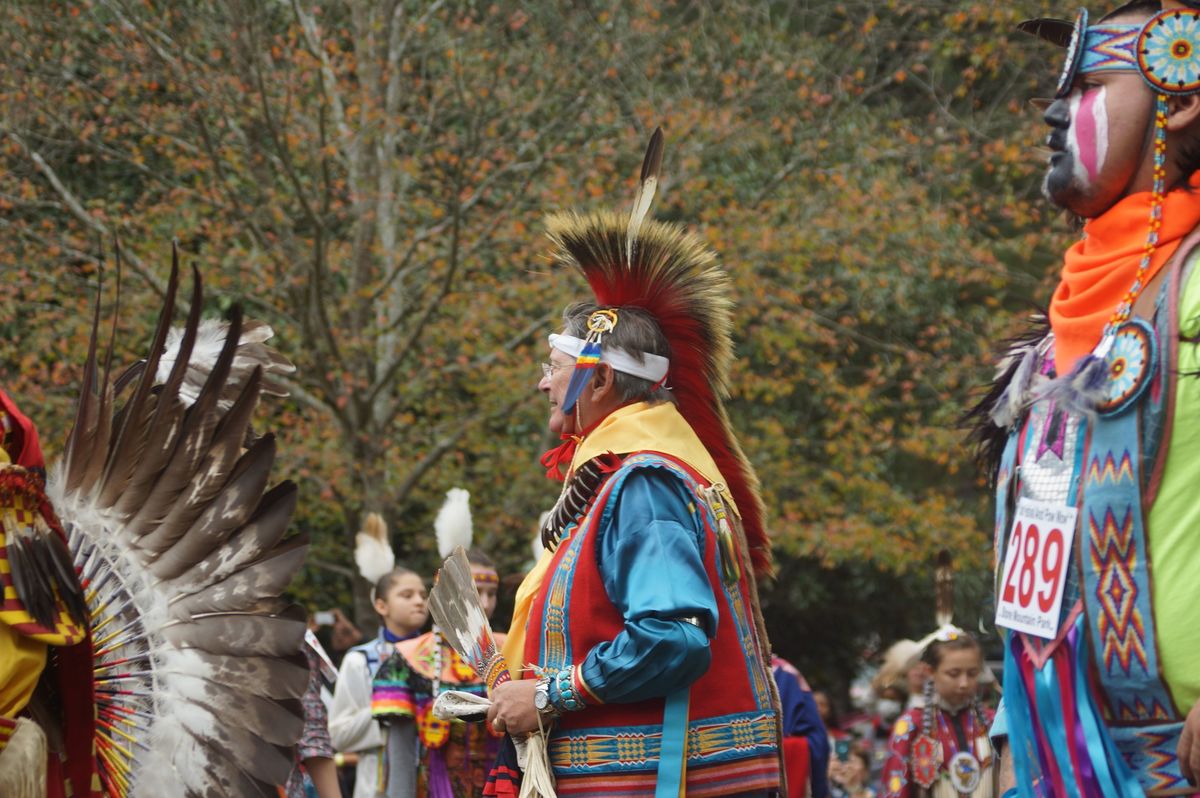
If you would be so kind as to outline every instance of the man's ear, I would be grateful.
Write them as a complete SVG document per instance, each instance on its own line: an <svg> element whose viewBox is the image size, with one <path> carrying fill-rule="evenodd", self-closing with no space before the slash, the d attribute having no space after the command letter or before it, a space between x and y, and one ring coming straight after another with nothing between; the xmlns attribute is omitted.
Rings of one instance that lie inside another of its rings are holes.
<svg viewBox="0 0 1200 798"><path fill-rule="evenodd" d="M1191 95L1175 96L1171 97L1168 102L1167 131L1178 132L1188 129L1200 116L1200 94L1189 94Z"/></svg>
<svg viewBox="0 0 1200 798"><path fill-rule="evenodd" d="M609 363L599 362L596 367L592 377L590 386L593 403L615 394L615 373Z"/></svg>

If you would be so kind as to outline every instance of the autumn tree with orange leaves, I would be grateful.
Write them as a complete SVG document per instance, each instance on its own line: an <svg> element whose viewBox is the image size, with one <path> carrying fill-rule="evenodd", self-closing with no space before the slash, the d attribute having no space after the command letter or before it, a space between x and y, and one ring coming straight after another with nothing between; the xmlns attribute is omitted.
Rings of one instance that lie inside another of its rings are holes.
<svg viewBox="0 0 1200 798"><path fill-rule="evenodd" d="M280 470L302 482L297 524L314 534L314 557L297 593L317 604L349 601L352 538L364 510L383 510L402 557L432 567L431 517L447 487L472 490L477 541L495 551L510 572L523 566L539 512L552 502L557 488L540 476L545 408L532 391L559 308L584 290L578 279L548 271L539 218L550 209L626 204L645 137L657 123L667 131L668 150L657 215L698 228L721 254L737 285L739 361L731 410L762 481L782 568L766 599L780 650L822 675L843 671L871 638L920 632L932 622L928 563L941 547L954 551L962 576L960 622L986 616L991 510L956 423L973 390L989 377L993 345L1048 293L1065 234L1038 198L1040 121L1025 101L1053 84L1054 55L1011 32L1016 20L1058 10L1047 3L893 2L521 4L226 0L217 3L83 0L10 4L0 14L6 66L0 73L0 365L7 388L35 409L51 453L66 428L101 258L122 240L125 341L140 342L159 304L172 237L203 274L214 314L237 302L276 329L278 346L299 366L288 401L262 408L281 435Z"/></svg>

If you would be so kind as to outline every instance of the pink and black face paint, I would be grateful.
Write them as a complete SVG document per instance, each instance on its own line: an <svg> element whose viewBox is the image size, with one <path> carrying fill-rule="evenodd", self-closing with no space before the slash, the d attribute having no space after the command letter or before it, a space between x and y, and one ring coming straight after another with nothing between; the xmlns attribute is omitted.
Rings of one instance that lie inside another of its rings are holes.
<svg viewBox="0 0 1200 798"><path fill-rule="evenodd" d="M1108 148L1108 129L1107 92L1104 86L1075 89L1068 97L1070 124L1066 138L1067 149L1073 157L1073 172L1078 185L1084 186L1093 183L1103 167Z"/></svg>

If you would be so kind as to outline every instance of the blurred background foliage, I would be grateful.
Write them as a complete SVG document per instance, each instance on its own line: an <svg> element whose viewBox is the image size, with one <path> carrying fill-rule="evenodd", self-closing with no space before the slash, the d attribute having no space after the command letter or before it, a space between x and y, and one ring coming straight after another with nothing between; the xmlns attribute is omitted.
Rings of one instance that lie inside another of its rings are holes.
<svg viewBox="0 0 1200 798"><path fill-rule="evenodd" d="M436 563L431 521L448 487L471 490L476 539L514 576L527 565L538 516L557 496L536 460L548 445L544 402L534 390L545 339L563 305L585 291L578 278L549 270L539 219L553 208L627 207L646 137L661 124L669 142L656 215L700 231L736 278L738 362L730 411L762 480L780 567L763 596L776 648L818 683L841 689L863 653L932 627L932 559L941 548L953 552L960 574L959 623L990 627L990 499L972 466L958 418L988 377L996 344L1048 297L1069 231L1038 197L1044 128L1029 98L1051 93L1060 56L1013 31L1019 19L1071 11L1045 2L759 2L483 2L323 0L17 0L0 8L0 379L38 421L51 457L64 440L100 272L106 311L113 307L112 240L123 244L121 353L135 358L160 305L172 237L203 276L212 315L238 302L275 328L277 346L300 367L288 401L263 403L259 424L280 434L279 474L302 485L296 528L312 534L313 554L294 592L313 608L362 604L363 584L353 575L352 540L365 511L383 512L401 558L431 575Z"/></svg>

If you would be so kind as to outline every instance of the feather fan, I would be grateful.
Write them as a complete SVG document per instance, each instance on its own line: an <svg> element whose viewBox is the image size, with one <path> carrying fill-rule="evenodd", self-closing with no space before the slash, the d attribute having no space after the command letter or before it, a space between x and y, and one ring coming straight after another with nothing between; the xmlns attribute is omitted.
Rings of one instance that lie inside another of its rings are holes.
<svg viewBox="0 0 1200 798"><path fill-rule="evenodd" d="M486 614L481 607L470 564L464 551L460 546L447 558L438 573L435 584L430 592L429 605L433 620L447 642L487 683L489 692L497 685L510 679L509 672L497 645Z"/></svg>
<svg viewBox="0 0 1200 798"><path fill-rule="evenodd" d="M434 524L439 555L444 559L450 556L457 546L469 551L473 537L472 517L470 507L470 494L467 490L455 487L447 491L446 498L435 519Z"/></svg>
<svg viewBox="0 0 1200 798"><path fill-rule="evenodd" d="M295 486L289 482L267 489L276 443L268 434L245 448L251 415L261 393L276 393L269 376L292 371L291 364L264 345L270 328L243 321L236 308L228 322L201 322L202 284L194 269L190 316L181 331L169 330L180 273L175 255L167 295L145 363L123 374L121 396L132 382L127 401L115 412L106 369L101 377L94 330L84 373L84 387L61 464L51 472L46 489L63 523L86 594L93 643L96 708L96 767L104 795L203 795L274 796L292 766L292 746L303 728L300 700L309 677L301 649L305 630L305 611L279 598L308 551L306 537L285 535L295 503Z"/></svg>
<svg viewBox="0 0 1200 798"><path fill-rule="evenodd" d="M381 578L395 568L395 556L389 541L387 524L379 513L369 513L364 522L363 530L356 534L355 561L361 576L373 585Z"/></svg>

